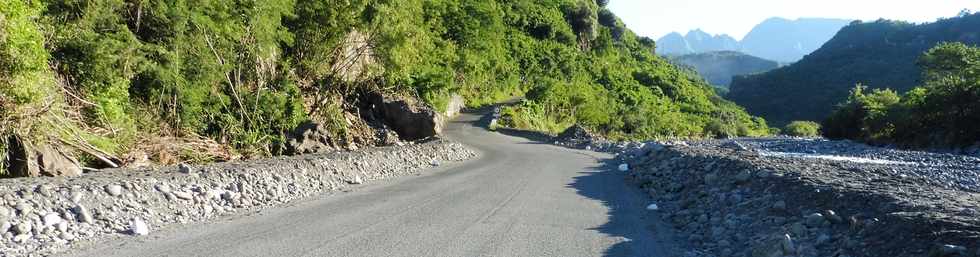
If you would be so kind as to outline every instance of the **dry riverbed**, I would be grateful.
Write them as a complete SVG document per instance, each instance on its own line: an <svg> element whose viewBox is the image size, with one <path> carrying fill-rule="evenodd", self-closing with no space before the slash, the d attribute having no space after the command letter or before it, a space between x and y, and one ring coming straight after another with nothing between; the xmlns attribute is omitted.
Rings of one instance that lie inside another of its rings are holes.
<svg viewBox="0 0 980 257"><path fill-rule="evenodd" d="M980 175L980 159L974 156L898 150L868 146L851 142L814 139L755 139L660 143L653 142L616 144L598 140L561 138L557 143L562 145L618 152L616 163L628 164L628 181L644 189L662 214L696 248L688 252L690 256L969 256L980 256L980 197L977 180Z"/></svg>

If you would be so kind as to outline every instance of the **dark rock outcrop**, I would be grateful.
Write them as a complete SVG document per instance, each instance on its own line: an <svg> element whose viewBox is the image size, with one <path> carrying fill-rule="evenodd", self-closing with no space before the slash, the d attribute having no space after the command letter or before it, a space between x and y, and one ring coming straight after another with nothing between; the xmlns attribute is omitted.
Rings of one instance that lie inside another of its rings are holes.
<svg viewBox="0 0 980 257"><path fill-rule="evenodd" d="M47 145L34 146L17 137L12 137L8 139L9 150L8 157L10 166L9 169L10 175L14 177L31 177L50 176L54 177L73 176L77 176L83 174L78 160L69 154L59 150L57 148Z"/></svg>
<svg viewBox="0 0 980 257"><path fill-rule="evenodd" d="M392 97L387 97L377 93L366 93L362 95L361 112L362 118L370 123L380 123L390 128L396 132L402 140L413 141L427 138L435 136L441 133L443 122L443 117L436 111L426 106L403 99Z"/></svg>

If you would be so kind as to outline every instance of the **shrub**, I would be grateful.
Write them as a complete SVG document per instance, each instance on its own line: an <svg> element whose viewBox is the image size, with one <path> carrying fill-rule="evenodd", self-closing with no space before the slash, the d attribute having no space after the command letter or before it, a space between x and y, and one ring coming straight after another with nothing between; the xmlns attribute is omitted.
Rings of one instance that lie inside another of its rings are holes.
<svg viewBox="0 0 980 257"><path fill-rule="evenodd" d="M872 143L895 144L912 147L966 147L980 141L980 82L980 48L967 46L961 43L943 43L925 53L919 62L926 80L923 86L918 87L901 96L891 90L876 90L869 94L865 94L860 86L852 90L851 96L824 123L824 135L829 138L842 139L854 139Z"/></svg>
<svg viewBox="0 0 980 257"><path fill-rule="evenodd" d="M791 136L806 137L815 137L820 135L820 124L810 121L793 121L787 125L783 131L787 135Z"/></svg>

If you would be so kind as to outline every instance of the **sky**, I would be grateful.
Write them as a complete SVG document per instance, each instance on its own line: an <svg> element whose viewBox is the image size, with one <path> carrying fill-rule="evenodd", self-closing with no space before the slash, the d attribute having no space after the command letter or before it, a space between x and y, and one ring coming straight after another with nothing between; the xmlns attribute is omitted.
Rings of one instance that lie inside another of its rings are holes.
<svg viewBox="0 0 980 257"><path fill-rule="evenodd" d="M739 40L756 25L769 17L781 17L791 19L802 18L839 18L872 21L881 18L914 22L931 22L941 17L952 17L964 9L980 11L980 0L611 0L608 7L624 21L628 27L638 34L656 39L675 31L683 34L690 30L699 28L711 34L728 34Z"/></svg>

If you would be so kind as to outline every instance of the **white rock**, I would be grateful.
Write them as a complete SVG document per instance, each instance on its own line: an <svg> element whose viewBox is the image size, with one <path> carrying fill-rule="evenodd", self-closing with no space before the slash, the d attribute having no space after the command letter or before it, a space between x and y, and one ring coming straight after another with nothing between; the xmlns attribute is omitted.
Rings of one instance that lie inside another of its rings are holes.
<svg viewBox="0 0 980 257"><path fill-rule="evenodd" d="M47 213L43 218L43 221L44 227L48 227L56 225L62 222L64 220L56 213Z"/></svg>
<svg viewBox="0 0 980 257"><path fill-rule="evenodd" d="M26 243L28 240L32 238L32 235L30 234L21 234L14 237L13 240L18 243Z"/></svg>
<svg viewBox="0 0 980 257"><path fill-rule="evenodd" d="M363 179L358 175L355 175L355 176L351 182L351 184L361 184L363 183Z"/></svg>
<svg viewBox="0 0 980 257"><path fill-rule="evenodd" d="M68 232L69 224L67 221L63 220L61 222L57 224L57 227L60 232L64 233Z"/></svg>
<svg viewBox="0 0 980 257"><path fill-rule="evenodd" d="M795 254L796 252L796 247L791 236L788 234L783 234L785 235L781 237L781 244L783 252L784 255L788 255Z"/></svg>
<svg viewBox="0 0 980 257"><path fill-rule="evenodd" d="M131 221L130 226L130 232L134 235L141 235L139 236L148 235L149 233L149 228L147 224L139 218L136 218Z"/></svg>
<svg viewBox="0 0 980 257"><path fill-rule="evenodd" d="M177 192L173 192L173 195L179 199L186 200L191 200L193 199L193 195L191 193L180 191L175 191Z"/></svg>
<svg viewBox="0 0 980 257"><path fill-rule="evenodd" d="M80 203L83 197L83 194L80 192L73 192L71 195L71 201L76 204Z"/></svg>
<svg viewBox="0 0 980 257"><path fill-rule="evenodd" d="M624 172L629 171L629 165L624 163L625 164L621 164L618 166L618 170Z"/></svg>
<svg viewBox="0 0 980 257"><path fill-rule="evenodd" d="M10 222L6 221L2 221L4 222L0 222L0 235L1 235L7 232L13 226Z"/></svg>
<svg viewBox="0 0 980 257"><path fill-rule="evenodd" d="M657 204L653 203L649 204L646 208L647 210L656 211L654 210L659 210L659 206Z"/></svg>
<svg viewBox="0 0 980 257"><path fill-rule="evenodd" d="M155 186L158 191L162 193L171 193L172 191L172 187L167 184L160 184Z"/></svg>
<svg viewBox="0 0 980 257"><path fill-rule="evenodd" d="M207 193L207 198L214 200L219 200L221 199L221 195L225 193L225 190L217 189L213 189L215 190L209 190Z"/></svg>
<svg viewBox="0 0 980 257"><path fill-rule="evenodd" d="M122 194L122 187L119 185L107 185L105 189L108 194L112 196L118 196Z"/></svg>

